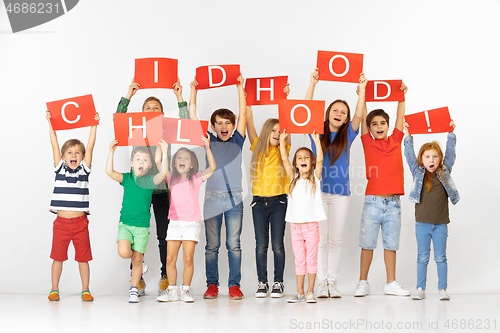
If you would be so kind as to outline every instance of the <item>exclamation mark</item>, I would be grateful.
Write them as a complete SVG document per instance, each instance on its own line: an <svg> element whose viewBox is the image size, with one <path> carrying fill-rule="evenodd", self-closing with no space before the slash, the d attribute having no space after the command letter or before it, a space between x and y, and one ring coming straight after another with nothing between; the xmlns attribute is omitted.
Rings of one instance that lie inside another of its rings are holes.
<svg viewBox="0 0 500 333"><path fill-rule="evenodd" d="M158 61L155 61L155 77L154 82L157 83L158 83Z"/></svg>
<svg viewBox="0 0 500 333"><path fill-rule="evenodd" d="M429 126L428 131L429 133L433 131L431 130L430 126L430 123L428 113L428 111L425 111L425 116L427 124L428 128Z"/></svg>

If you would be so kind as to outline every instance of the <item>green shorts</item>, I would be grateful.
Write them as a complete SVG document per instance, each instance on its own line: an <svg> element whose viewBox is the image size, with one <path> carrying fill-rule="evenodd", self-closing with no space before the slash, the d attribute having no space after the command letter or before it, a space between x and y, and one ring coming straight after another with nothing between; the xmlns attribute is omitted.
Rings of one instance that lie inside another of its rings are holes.
<svg viewBox="0 0 500 333"><path fill-rule="evenodd" d="M141 253L145 253L148 244L150 232L149 233L149 228L145 227L137 227L126 225L119 221L117 241L122 240L128 240L131 244L131 249Z"/></svg>

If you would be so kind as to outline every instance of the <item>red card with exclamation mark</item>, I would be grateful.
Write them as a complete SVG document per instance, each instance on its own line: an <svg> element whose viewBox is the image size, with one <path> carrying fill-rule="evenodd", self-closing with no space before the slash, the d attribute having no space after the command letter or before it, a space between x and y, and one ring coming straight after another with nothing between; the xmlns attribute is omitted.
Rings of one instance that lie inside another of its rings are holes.
<svg viewBox="0 0 500 333"><path fill-rule="evenodd" d="M417 134L442 133L445 132L453 131L453 127L450 125L451 119L448 107L439 108L420 112L404 116L405 120L409 125L408 130L410 135Z"/></svg>

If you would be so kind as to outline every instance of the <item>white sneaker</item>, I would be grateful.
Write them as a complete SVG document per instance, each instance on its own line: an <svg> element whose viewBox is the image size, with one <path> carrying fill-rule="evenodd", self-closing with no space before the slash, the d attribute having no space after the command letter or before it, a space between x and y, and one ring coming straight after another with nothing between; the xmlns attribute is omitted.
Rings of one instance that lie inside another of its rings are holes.
<svg viewBox="0 0 500 333"><path fill-rule="evenodd" d="M336 284L336 282L332 282L334 283L328 283L328 289L329 297L332 298L341 298L341 294L338 290Z"/></svg>
<svg viewBox="0 0 500 333"><path fill-rule="evenodd" d="M313 292L309 292L308 294L307 292L306 298L306 302L309 303L316 303L317 301L314 293Z"/></svg>
<svg viewBox="0 0 500 333"><path fill-rule="evenodd" d="M412 297L413 300L421 300L425 299L426 295L425 294L425 290L419 287L417 290L417 291Z"/></svg>
<svg viewBox="0 0 500 333"><path fill-rule="evenodd" d="M169 302L173 302L178 301L178 295L177 286L175 285L173 286L169 286L167 289L168 300Z"/></svg>
<svg viewBox="0 0 500 333"><path fill-rule="evenodd" d="M367 281L365 280L361 280L359 281L354 294L355 297L362 297L367 295L370 294L370 287Z"/></svg>
<svg viewBox="0 0 500 333"><path fill-rule="evenodd" d="M305 301L305 295L301 295L297 293L296 293L289 298L287 300L288 303L296 303Z"/></svg>
<svg viewBox="0 0 500 333"><path fill-rule="evenodd" d="M192 293L191 289L184 289L183 287L181 294L181 300L187 303L190 303L195 301L194 297Z"/></svg>
<svg viewBox="0 0 500 333"><path fill-rule="evenodd" d="M157 301L160 302L169 302L169 299L167 290L163 290L157 298Z"/></svg>
<svg viewBox="0 0 500 333"><path fill-rule="evenodd" d="M129 303L137 303L139 302L139 298L138 291L136 287L131 287L129 291Z"/></svg>
<svg viewBox="0 0 500 333"><path fill-rule="evenodd" d="M449 294L448 296L446 289L445 291L445 289L443 290L439 290L439 299L442 300L450 300Z"/></svg>
<svg viewBox="0 0 500 333"><path fill-rule="evenodd" d="M390 295L401 296L410 296L410 291L408 290L403 289L396 281L394 281L390 283L386 283L384 286L384 294Z"/></svg>
<svg viewBox="0 0 500 333"><path fill-rule="evenodd" d="M327 298L329 297L329 293L327 281L323 281L318 284L318 298Z"/></svg>

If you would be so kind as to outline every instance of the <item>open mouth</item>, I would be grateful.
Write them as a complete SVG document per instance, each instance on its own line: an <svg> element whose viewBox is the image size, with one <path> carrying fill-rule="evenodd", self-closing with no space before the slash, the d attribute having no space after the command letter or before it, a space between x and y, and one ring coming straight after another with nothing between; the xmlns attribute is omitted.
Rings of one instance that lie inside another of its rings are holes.
<svg viewBox="0 0 500 333"><path fill-rule="evenodd" d="M339 118L335 117L334 120L339 122L342 120Z"/></svg>
<svg viewBox="0 0 500 333"><path fill-rule="evenodd" d="M307 164L303 163L305 164L301 164L302 169L303 168L306 168L307 166Z"/></svg>
<svg viewBox="0 0 500 333"><path fill-rule="evenodd" d="M379 135L381 135L385 132L383 131L378 131L376 133Z"/></svg>
<svg viewBox="0 0 500 333"><path fill-rule="evenodd" d="M144 169L143 167L139 167L138 170L141 174L142 173Z"/></svg>
<svg viewBox="0 0 500 333"><path fill-rule="evenodd" d="M185 164L179 164L179 169L184 169L185 168Z"/></svg>
<svg viewBox="0 0 500 333"><path fill-rule="evenodd" d="M221 131L221 135L224 137L228 135L228 131Z"/></svg>
<svg viewBox="0 0 500 333"><path fill-rule="evenodd" d="M75 160L70 160L70 165L72 166L76 166L77 165L77 161Z"/></svg>

